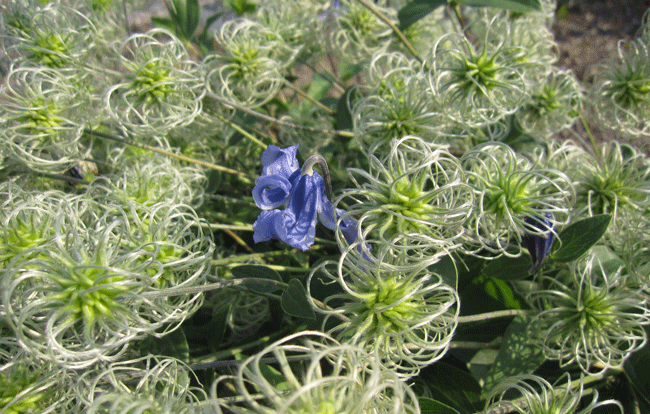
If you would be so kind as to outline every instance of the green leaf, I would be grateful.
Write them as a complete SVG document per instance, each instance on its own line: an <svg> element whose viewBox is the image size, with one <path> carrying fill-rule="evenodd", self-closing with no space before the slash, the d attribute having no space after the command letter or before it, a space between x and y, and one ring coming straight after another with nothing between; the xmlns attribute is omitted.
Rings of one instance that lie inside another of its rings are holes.
<svg viewBox="0 0 650 414"><path fill-rule="evenodd" d="M291 385L290 385L282 372L272 366L265 364L259 364L259 368L260 372L266 381L274 388L280 391L288 391L291 389Z"/></svg>
<svg viewBox="0 0 650 414"><path fill-rule="evenodd" d="M482 349L477 352L470 360L467 365L469 370L475 379L484 381L486 376L488 375L489 370L494 363L498 355L498 350L494 349Z"/></svg>
<svg viewBox="0 0 650 414"><path fill-rule="evenodd" d="M418 400L420 407L420 414L460 414L458 411L438 401L423 397L419 397Z"/></svg>
<svg viewBox="0 0 650 414"><path fill-rule="evenodd" d="M444 361L440 361L422 371L420 376L430 388L432 396L435 400L443 404L442 407L447 406L461 414L468 414L480 411L483 407L480 396L481 388L477 381L472 377L470 373Z"/></svg>
<svg viewBox="0 0 650 414"><path fill-rule="evenodd" d="M446 255L440 260L434 264L428 267L428 271L432 273L440 276L443 282L452 287L457 288L458 286L458 272L456 264L452 257L450 255Z"/></svg>
<svg viewBox="0 0 650 414"><path fill-rule="evenodd" d="M640 350L632 354L623 364L624 372L633 388L639 401L643 414L650 414L650 341ZM645 329L647 334L650 335L650 328L646 326Z"/></svg>
<svg viewBox="0 0 650 414"><path fill-rule="evenodd" d="M279 282L284 282L278 272L268 267L257 265L243 265L232 268L231 271L234 277L238 279L268 279ZM281 289L281 287L266 283L247 283L246 287L253 291L261 293L269 293Z"/></svg>
<svg viewBox="0 0 650 414"><path fill-rule="evenodd" d="M567 17L569 13L568 10L567 4L562 4L562 5L558 7L556 12L555 15L555 19L557 20L561 20Z"/></svg>
<svg viewBox="0 0 650 414"><path fill-rule="evenodd" d="M201 6L198 0L186 0L186 18L184 26L184 31L187 39L191 39L195 32L200 22L201 16Z"/></svg>
<svg viewBox="0 0 650 414"><path fill-rule="evenodd" d="M151 17L151 20L154 26L165 29L171 32L172 33L176 34L176 27L173 20L167 18L155 17Z"/></svg>
<svg viewBox="0 0 650 414"><path fill-rule="evenodd" d="M504 281L499 279L491 278L485 283L485 289L486 293L498 301L504 304L506 308L511 309L521 309L521 305L519 301L516 297L511 287Z"/></svg>
<svg viewBox="0 0 650 414"><path fill-rule="evenodd" d="M173 357L187 363L189 360L189 345L182 329L178 328L162 337L156 337L152 335L146 337L140 344L140 352L143 356L148 354Z"/></svg>
<svg viewBox="0 0 650 414"><path fill-rule="evenodd" d="M347 89L337 102L335 118L336 122L336 126L338 130L352 130L353 126L352 116L350 109L354 100L356 99L357 95L357 86L352 86Z"/></svg>
<svg viewBox="0 0 650 414"><path fill-rule="evenodd" d="M604 245L597 245L592 247L592 251L594 255L599 261L603 267L606 274L611 275L618 271L621 267L625 266L625 261L616 254L608 247ZM595 271L599 271L598 267Z"/></svg>
<svg viewBox="0 0 650 414"><path fill-rule="evenodd" d="M223 3L225 6L231 9L239 16L241 16L246 13L251 13L255 11L256 4L247 0L225 0Z"/></svg>
<svg viewBox="0 0 650 414"><path fill-rule="evenodd" d="M457 0L459 4L467 6L478 7L492 7L510 10L516 12L522 13L538 11L542 11L541 0Z"/></svg>
<svg viewBox="0 0 650 414"><path fill-rule="evenodd" d="M198 0L173 0L169 11L172 19L180 30L178 34L185 39L191 39L200 21L201 8Z"/></svg>
<svg viewBox="0 0 650 414"><path fill-rule="evenodd" d="M400 30L404 30L424 17L437 8L448 4L448 0L413 0L401 9L398 12L398 17L400 24L399 26Z"/></svg>
<svg viewBox="0 0 650 414"><path fill-rule="evenodd" d="M319 101L325 97L328 91L331 87L332 83L328 78L319 73L314 73L313 77L308 89L307 94L312 98L317 101Z"/></svg>
<svg viewBox="0 0 650 414"><path fill-rule="evenodd" d="M207 327L207 328L210 333L207 337L207 341L213 351L217 351L224 345L224 341L228 318L228 314L232 311L232 304L216 309L213 311L211 320Z"/></svg>
<svg viewBox="0 0 650 414"><path fill-rule="evenodd" d="M296 279L291 279L287 287L282 294L281 299L282 309L288 314L297 317L308 319L315 319L316 316L307 298L307 293L304 287L300 281Z"/></svg>
<svg viewBox="0 0 650 414"><path fill-rule="evenodd" d="M352 64L345 61L341 61L339 65L339 77L343 82L347 82L349 80L353 77L362 72L363 66L359 64Z"/></svg>
<svg viewBox="0 0 650 414"><path fill-rule="evenodd" d="M211 36L209 36L209 29L214 22L225 13L221 11L209 16L206 20L205 24L200 32L198 37L197 42L202 49L205 55L206 54L214 49L212 41Z"/></svg>
<svg viewBox="0 0 650 414"><path fill-rule="evenodd" d="M519 280L524 279L529 276L529 271L531 267L531 260L529 255L522 255L521 256L514 258L503 256L489 262L482 272L486 276L506 281Z"/></svg>
<svg viewBox="0 0 650 414"><path fill-rule="evenodd" d="M545 360L542 350L539 344L539 340L528 328L533 317L529 315L518 315L512 322L507 329L504 335L503 343L494 362L485 379L483 390L484 395L488 393L497 383L507 377L522 374L532 374Z"/></svg>
<svg viewBox="0 0 650 414"><path fill-rule="evenodd" d="M210 27L217 19L221 17L224 13L225 12L221 11L213 14L206 19L206 22L204 27L204 31L207 32Z"/></svg>
<svg viewBox="0 0 650 414"><path fill-rule="evenodd" d="M605 233L611 220L611 215L604 214L587 218L583 220L573 223L563 230L558 236L562 243L561 248L551 255L551 259L556 262L570 262L576 260L596 244Z"/></svg>

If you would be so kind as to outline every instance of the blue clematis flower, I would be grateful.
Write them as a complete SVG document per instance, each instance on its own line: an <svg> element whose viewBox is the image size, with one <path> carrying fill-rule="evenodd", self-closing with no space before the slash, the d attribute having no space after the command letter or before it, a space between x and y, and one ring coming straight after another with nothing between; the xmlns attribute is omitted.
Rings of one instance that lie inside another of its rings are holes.
<svg viewBox="0 0 650 414"><path fill-rule="evenodd" d="M531 228L531 233L524 234L523 239L526 246L530 254L532 263L531 273L535 271L542 263L544 259L549 253L555 239L555 233L552 224L550 220L553 218L552 214L547 212L543 218L534 216L527 217L524 221ZM541 231L543 235L539 234Z"/></svg>
<svg viewBox="0 0 650 414"><path fill-rule="evenodd" d="M253 226L254 232L253 238L256 243L274 239L305 251L314 243L316 223L318 219L329 229L335 230L337 220L346 210L336 210L325 194L325 182L322 176L312 169L313 163L301 171L296 156L298 144L284 149L271 145L265 150L262 156L263 173L256 179L253 194L254 201L262 211ZM346 240L353 242L356 238L356 221L346 218L341 223L340 227ZM286 204L286 208L282 210L276 209Z"/></svg>

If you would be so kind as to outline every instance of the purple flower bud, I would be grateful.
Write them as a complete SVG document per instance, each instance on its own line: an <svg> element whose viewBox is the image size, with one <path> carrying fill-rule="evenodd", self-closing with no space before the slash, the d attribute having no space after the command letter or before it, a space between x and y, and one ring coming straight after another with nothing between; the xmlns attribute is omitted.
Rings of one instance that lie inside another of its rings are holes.
<svg viewBox="0 0 650 414"><path fill-rule="evenodd" d="M531 272L537 269L541 264L550 251L555 238L555 233L552 224L550 220L553 218L552 214L547 212L544 217L536 216L530 216L525 219L526 226L530 231L525 233L523 237L524 242L530 254L532 263Z"/></svg>

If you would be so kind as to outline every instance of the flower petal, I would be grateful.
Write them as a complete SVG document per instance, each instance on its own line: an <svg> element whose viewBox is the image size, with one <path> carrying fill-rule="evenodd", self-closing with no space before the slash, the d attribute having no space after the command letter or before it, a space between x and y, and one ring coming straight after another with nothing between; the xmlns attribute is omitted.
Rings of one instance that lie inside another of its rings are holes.
<svg viewBox="0 0 650 414"><path fill-rule="evenodd" d="M349 244L353 244L357 238L357 222L349 216L346 216L340 221L339 226L344 237ZM340 217L347 211L338 209L337 212L337 216ZM367 245L369 250L373 250Z"/></svg>
<svg viewBox="0 0 650 414"><path fill-rule="evenodd" d="M296 155L298 147L298 144L282 149L274 145L269 145L262 155L261 159L263 167L262 176L275 174L287 179L297 170L299 169L299 164Z"/></svg>
<svg viewBox="0 0 650 414"><path fill-rule="evenodd" d="M253 237L255 243L271 240L283 240L286 236L286 231L284 231L284 216L283 211L277 210L273 210L269 211L262 211L253 225L254 232Z"/></svg>
<svg viewBox="0 0 650 414"><path fill-rule="evenodd" d="M286 209L284 210L287 239L283 241L291 246L306 250L313 244L315 235L315 228L317 219L319 196L324 190L324 183L318 174L313 175L301 175L293 187L289 202Z"/></svg>
<svg viewBox="0 0 650 414"><path fill-rule="evenodd" d="M288 201L290 194L292 185L288 179L276 174L271 175L264 175L256 178L255 183L256 185L253 190L252 195L256 204L260 209L267 210L273 209L282 205Z"/></svg>

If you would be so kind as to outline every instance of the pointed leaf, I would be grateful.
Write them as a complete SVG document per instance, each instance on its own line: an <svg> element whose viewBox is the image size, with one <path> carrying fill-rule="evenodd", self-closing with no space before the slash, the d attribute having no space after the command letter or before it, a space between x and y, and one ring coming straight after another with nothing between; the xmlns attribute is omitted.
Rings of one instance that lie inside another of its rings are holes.
<svg viewBox="0 0 650 414"><path fill-rule="evenodd" d="M204 27L204 31L207 32L210 27L217 19L221 17L224 13L225 12L221 11L213 14L206 19L206 22Z"/></svg>
<svg viewBox="0 0 650 414"><path fill-rule="evenodd" d="M624 371L630 383L636 392L637 397L640 401L640 406L644 408L643 414L650 414L650 341L641 349L631 355L623 365ZM646 333L650 336L650 328L645 327Z"/></svg>
<svg viewBox="0 0 650 414"><path fill-rule="evenodd" d="M519 280L524 279L529 276L529 271L531 267L531 258L527 255L521 255L521 256L514 258L503 256L489 262L482 272L486 276L491 277L505 281Z"/></svg>
<svg viewBox="0 0 650 414"><path fill-rule="evenodd" d="M174 23L171 19L159 17L151 17L151 20L154 26L165 29L171 32L171 33L175 33L176 31L176 27Z"/></svg>
<svg viewBox="0 0 650 414"><path fill-rule="evenodd" d="M398 12L398 17L400 24L399 26L400 30L404 30L426 16L435 9L444 5L448 4L448 0L413 0L401 9Z"/></svg>
<svg viewBox="0 0 650 414"><path fill-rule="evenodd" d="M468 371L459 368L443 361L439 361L421 372L420 377L430 388L432 397L437 401L452 408L461 414L475 413L483 408L480 397L481 387Z"/></svg>
<svg viewBox="0 0 650 414"><path fill-rule="evenodd" d="M223 3L225 6L233 10L239 17L246 13L250 13L254 12L256 8L256 4L247 0L225 0Z"/></svg>
<svg viewBox="0 0 650 414"><path fill-rule="evenodd" d="M595 245L591 250L594 255L599 261L603 267L606 274L611 275L617 272L620 268L625 266L625 261L621 258L608 247L604 245ZM599 267L596 271L600 272Z"/></svg>
<svg viewBox="0 0 650 414"><path fill-rule="evenodd" d="M268 279L279 282L284 282L278 272L265 266L255 265L243 265L232 268L231 271L234 277L238 279L249 279L253 278L262 279ZM282 288L266 283L248 283L246 287L256 292L263 293L272 292Z"/></svg>
<svg viewBox="0 0 650 414"><path fill-rule="evenodd" d="M339 77L343 82L347 82L349 80L353 77L362 72L363 66L359 64L354 64L344 61L339 64Z"/></svg>
<svg viewBox="0 0 650 414"><path fill-rule="evenodd" d="M418 400L420 407L420 414L460 414L458 411L438 401L423 397L419 397Z"/></svg>
<svg viewBox="0 0 650 414"><path fill-rule="evenodd" d="M199 24L201 16L201 7L198 0L186 0L186 11L185 20L183 26L182 25L186 39L191 39L195 32Z"/></svg>
<svg viewBox="0 0 650 414"><path fill-rule="evenodd" d="M346 90L337 102L335 118L336 122L336 128L339 130L353 130L353 125L352 116L350 108L357 95L357 86L352 86Z"/></svg>
<svg viewBox="0 0 650 414"><path fill-rule="evenodd" d="M468 368L471 373L476 380L480 382L485 380L485 378L488 374L489 370L494 363L498 354L498 350L494 349L482 349L477 352L474 356L468 363Z"/></svg>
<svg viewBox="0 0 650 414"><path fill-rule="evenodd" d="M542 350L539 344L539 339L528 328L533 317L528 315L519 315L514 319L505 332L502 346L499 350L496 360L488 372L484 382L483 393L486 394L500 381L504 378L520 374L532 374L545 360Z"/></svg>
<svg viewBox="0 0 650 414"><path fill-rule="evenodd" d="M467 6L480 7L492 7L510 10L516 12L522 13L538 11L542 9L540 0L457 0L459 4Z"/></svg>
<svg viewBox="0 0 650 414"><path fill-rule="evenodd" d="M556 252L551 255L552 260L556 262L570 262L576 260L600 240L606 231L611 219L611 215L604 214L587 218L571 224L559 233L559 239L563 244Z"/></svg>
<svg viewBox="0 0 650 414"><path fill-rule="evenodd" d="M428 267L429 272L436 274L440 276L443 282L452 287L457 288L458 286L458 272L456 264L451 256L447 255L434 264Z"/></svg>
<svg viewBox="0 0 650 414"><path fill-rule="evenodd" d="M286 290L282 293L281 302L283 310L288 314L297 317L308 319L316 319L316 316L307 298L307 293L304 287L300 281L296 279L291 279Z"/></svg>
<svg viewBox="0 0 650 414"><path fill-rule="evenodd" d="M207 337L207 341L213 351L219 350L224 344L224 340L228 319L228 315L232 309L232 304L230 304L214 311L213 310L212 318L207 327L209 334Z"/></svg>
<svg viewBox="0 0 650 414"><path fill-rule="evenodd" d="M148 354L173 357L187 363L189 360L189 345L182 329L178 328L162 337L156 337L152 335L146 337L140 344L140 352L143 356Z"/></svg>
<svg viewBox="0 0 650 414"><path fill-rule="evenodd" d="M521 309L521 305L519 301L516 297L511 287L505 281L498 279L494 278L490 278L485 284L485 289L486 293L498 301L504 304L506 308L511 309Z"/></svg>
<svg viewBox="0 0 650 414"><path fill-rule="evenodd" d="M288 382L283 373L274 367L270 365L266 364L259 364L259 370L262 375L266 381L270 384L276 389L280 391L287 391L291 389L291 386Z"/></svg>
<svg viewBox="0 0 650 414"><path fill-rule="evenodd" d="M313 77L308 89L307 94L312 98L317 101L319 101L325 97L332 84L333 83L324 76L319 73L314 73Z"/></svg>

